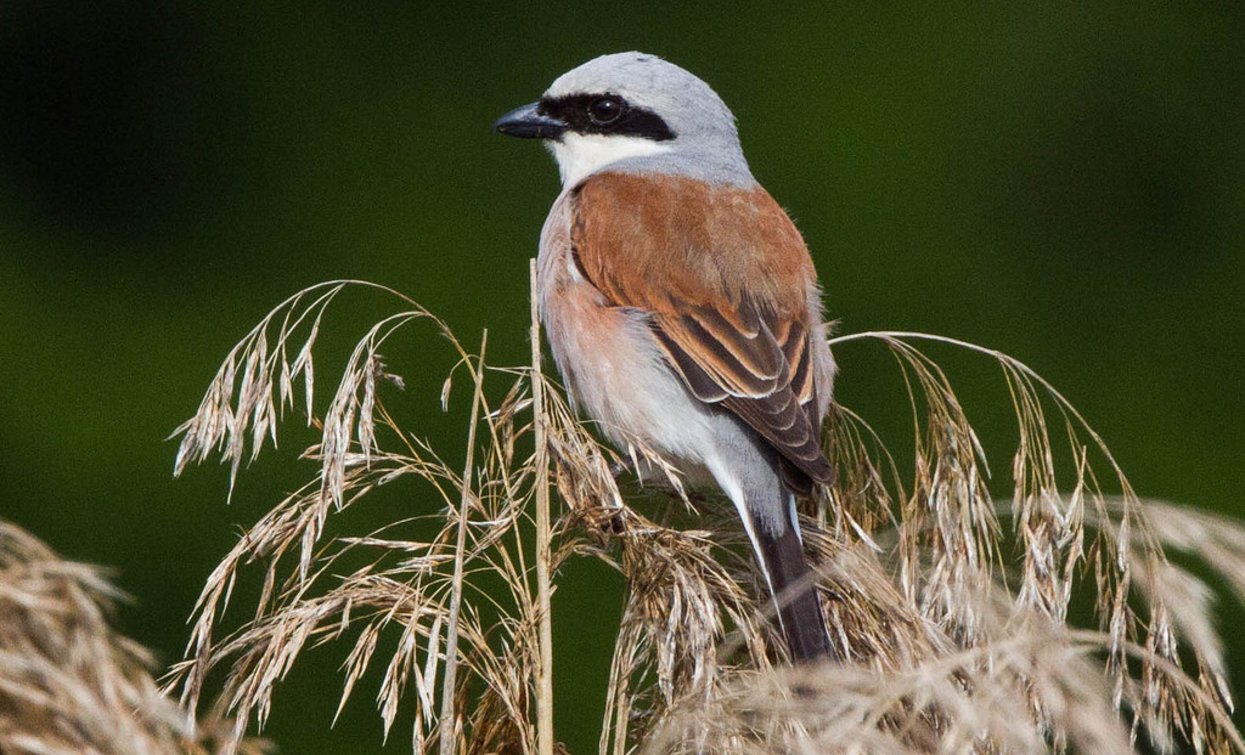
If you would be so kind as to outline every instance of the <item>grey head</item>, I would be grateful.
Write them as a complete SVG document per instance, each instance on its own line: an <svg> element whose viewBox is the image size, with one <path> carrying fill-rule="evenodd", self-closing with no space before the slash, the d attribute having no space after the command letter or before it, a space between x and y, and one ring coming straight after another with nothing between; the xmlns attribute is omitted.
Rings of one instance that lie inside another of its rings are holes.
<svg viewBox="0 0 1245 755"><path fill-rule="evenodd" d="M630 52L600 56L560 76L537 102L512 110L496 122L494 130L509 136L543 139L557 160L564 185L570 188L592 174L603 170L688 176L710 182L749 186L755 183L742 153L732 112L706 83L689 72L654 55Z"/></svg>

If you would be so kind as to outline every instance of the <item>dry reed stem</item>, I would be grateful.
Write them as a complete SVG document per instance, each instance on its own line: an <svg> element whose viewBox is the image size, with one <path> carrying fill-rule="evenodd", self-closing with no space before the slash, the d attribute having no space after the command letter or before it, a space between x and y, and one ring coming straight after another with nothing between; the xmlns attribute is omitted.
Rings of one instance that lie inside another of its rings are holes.
<svg viewBox="0 0 1245 755"><path fill-rule="evenodd" d="M474 471L474 456L479 409L483 394L484 363L487 345L487 329L481 337L478 366L472 370L474 386L460 501L458 509L451 597L448 609L444 680L442 687L441 721L455 722L454 699L455 680L458 664L458 640L464 576L463 572L468 520L467 515L470 505L470 484ZM456 752L457 725L441 726L440 739L440 752Z"/></svg>
<svg viewBox="0 0 1245 755"><path fill-rule="evenodd" d="M673 466L637 442L620 454L601 445L542 373L538 318L533 302L531 366L498 369L463 348L441 321L391 289L372 287L398 296L406 308L365 331L322 419L324 439L306 454L320 466L316 479L261 517L209 578L198 605L187 657L169 681L194 708L213 669L224 670L215 708L235 715L234 744L253 720L263 725L278 682L307 646L352 636L340 706L389 643L377 702L388 734L402 701L414 710L414 751L553 753L550 595L559 566L570 558L597 558L618 571L625 586L598 752L755 752L777 747L797 752L1134 752L1143 740L1159 751L1245 752L1230 720L1226 668L1206 583L1166 559L1164 545L1188 551L1221 571L1238 597L1245 594L1245 527L1138 500L1103 441L1065 398L1026 365L996 351L941 337L910 333L864 333L832 339L838 351L879 343L896 357L912 412L916 453L911 470L902 469L864 417L837 405L827 426L839 480L807 505L806 543L843 665L806 669L784 668L738 526L717 496L685 491ZM276 420L287 406L304 405L313 420L312 347L327 306L346 284L335 282L303 291L277 308L227 357L195 417L183 425L177 470L218 450L233 469L277 435ZM384 405L389 374L378 350L395 331L418 319L433 322L471 375L474 388L465 473L458 475L428 446L398 424ZM947 375L917 344L964 348L996 362L1010 393L1017 430L1006 505L992 498L987 456ZM379 485L406 483L421 513L361 537L336 534L328 522L335 512L363 503ZM252 616L229 630L221 622L235 582L251 564L260 567L262 590ZM616 470L640 470L644 495L620 488ZM500 401L482 388L485 372L509 382ZM1095 616L1089 628L1073 626L1080 605ZM347 572L337 566L345 555L366 564ZM550 482L559 491L557 516L548 497ZM416 519L436 534L417 535Z"/></svg>
<svg viewBox="0 0 1245 755"><path fill-rule="evenodd" d="M534 405L538 408L533 417L533 427L535 447L534 460L536 475L535 504L536 512L536 576L538 603L539 645L539 662L537 666L537 717L538 751L540 755L554 755L554 737L552 676L553 666L551 592L551 531L546 431L543 412L538 409L544 405L544 383L539 378L542 369L539 300L537 281L537 262L532 258L529 263L530 297L530 327L532 383Z"/></svg>

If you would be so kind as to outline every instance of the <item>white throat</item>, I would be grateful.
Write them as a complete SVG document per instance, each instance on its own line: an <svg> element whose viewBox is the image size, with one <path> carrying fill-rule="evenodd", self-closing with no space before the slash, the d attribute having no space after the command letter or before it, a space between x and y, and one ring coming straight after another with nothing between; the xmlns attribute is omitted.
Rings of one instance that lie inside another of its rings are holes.
<svg viewBox="0 0 1245 755"><path fill-rule="evenodd" d="M586 135L567 131L560 140L547 142L557 161L563 186L572 186L591 174L608 165L628 158L652 155L670 151L672 146L643 137L592 134Z"/></svg>

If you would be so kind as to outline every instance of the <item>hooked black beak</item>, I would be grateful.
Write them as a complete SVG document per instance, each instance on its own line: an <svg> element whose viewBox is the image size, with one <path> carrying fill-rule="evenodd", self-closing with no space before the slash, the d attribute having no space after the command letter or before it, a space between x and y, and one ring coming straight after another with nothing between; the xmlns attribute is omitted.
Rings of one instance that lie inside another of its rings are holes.
<svg viewBox="0 0 1245 755"><path fill-rule="evenodd" d="M558 139L569 127L564 121L538 113L539 103L532 103L517 108L505 114L494 123L493 130L498 133L519 138Z"/></svg>

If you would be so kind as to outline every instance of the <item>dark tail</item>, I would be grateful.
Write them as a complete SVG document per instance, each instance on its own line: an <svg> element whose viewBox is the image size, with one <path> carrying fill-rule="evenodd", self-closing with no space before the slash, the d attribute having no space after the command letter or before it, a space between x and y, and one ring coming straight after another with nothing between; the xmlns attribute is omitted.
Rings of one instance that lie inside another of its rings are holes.
<svg viewBox="0 0 1245 755"><path fill-rule="evenodd" d="M830 643L823 614L813 581L813 575L805 559L800 537L794 525L783 526L781 534L775 534L754 516L753 521L759 556L764 562L761 566L768 576L778 610L779 622L793 662L797 663L836 658L837 654Z"/></svg>

